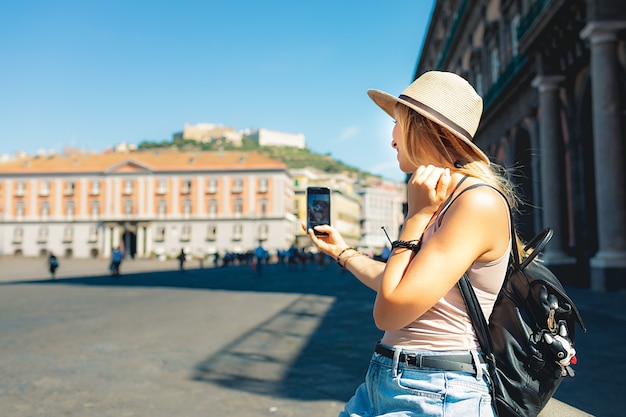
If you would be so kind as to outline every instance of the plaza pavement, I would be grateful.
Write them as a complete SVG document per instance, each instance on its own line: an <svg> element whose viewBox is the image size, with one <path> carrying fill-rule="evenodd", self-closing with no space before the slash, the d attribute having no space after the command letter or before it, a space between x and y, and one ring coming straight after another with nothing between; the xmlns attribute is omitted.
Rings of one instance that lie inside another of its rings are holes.
<svg viewBox="0 0 626 417"><path fill-rule="evenodd" d="M370 316L374 294L333 263L293 268L283 265L265 265L261 275L247 266L201 269L197 261L188 262L185 273L178 272L176 261L130 260L123 263L121 278L107 276L107 261L62 259L56 280L49 280L45 259L25 259L0 256L0 416L17 417L98 416L226 416L336 416L363 378L375 342L381 335ZM622 293L596 293L585 289L567 288L587 324L588 333L577 332L577 377L564 380L555 398L594 416L623 416L622 394L626 391L624 358L626 335L626 313L622 310L626 296ZM572 415L581 415L580 411L572 410Z"/></svg>

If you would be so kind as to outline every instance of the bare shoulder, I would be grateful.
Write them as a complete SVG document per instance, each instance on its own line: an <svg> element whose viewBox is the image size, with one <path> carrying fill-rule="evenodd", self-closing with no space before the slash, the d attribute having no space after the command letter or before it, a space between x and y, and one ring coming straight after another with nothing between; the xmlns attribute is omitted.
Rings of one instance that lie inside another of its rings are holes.
<svg viewBox="0 0 626 417"><path fill-rule="evenodd" d="M479 181L470 183L458 192L457 197L449 207L443 223L449 222L446 227L444 223L443 227L458 237L463 237L467 242L472 241L481 248L479 260L486 261L497 259L507 250L510 239L510 214L507 202L499 192L488 186L477 187L461 192Z"/></svg>
<svg viewBox="0 0 626 417"><path fill-rule="evenodd" d="M481 185L481 183L477 181L475 183L471 183L459 191L457 201L454 203L462 206L464 211L468 211L471 213L481 213L484 215L496 215L504 211L504 212L508 214L508 206L504 197L498 191L487 185L479 186L469 189L468 188L474 185Z"/></svg>

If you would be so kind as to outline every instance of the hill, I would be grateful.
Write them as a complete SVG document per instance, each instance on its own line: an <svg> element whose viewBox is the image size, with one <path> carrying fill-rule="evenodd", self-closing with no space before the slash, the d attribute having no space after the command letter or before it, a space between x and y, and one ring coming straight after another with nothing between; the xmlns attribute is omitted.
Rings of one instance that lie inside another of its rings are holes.
<svg viewBox="0 0 626 417"><path fill-rule="evenodd" d="M199 142L194 140L184 139L175 139L171 141L143 141L138 146L139 150L162 148L185 150L208 151L228 150L241 151L254 151L272 158L280 160L287 165L289 169L294 169L310 167L328 173L344 173L351 176L372 177L381 177L346 164L333 158L330 153L324 154L320 154L313 152L308 148L304 148L269 146L259 146L257 142L248 138L244 138L240 147L224 141L217 141L210 143Z"/></svg>

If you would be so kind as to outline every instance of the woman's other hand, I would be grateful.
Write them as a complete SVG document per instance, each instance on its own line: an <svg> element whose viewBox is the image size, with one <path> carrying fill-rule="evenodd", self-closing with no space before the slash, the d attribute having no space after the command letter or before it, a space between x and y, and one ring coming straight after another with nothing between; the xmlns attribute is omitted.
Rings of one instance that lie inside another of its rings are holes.
<svg viewBox="0 0 626 417"><path fill-rule="evenodd" d="M407 218L417 214L422 214L432 216L446 199L448 190L451 180L450 169L437 167L432 165L424 166L423 165L418 167L416 171L411 177L408 183L408 209Z"/></svg>

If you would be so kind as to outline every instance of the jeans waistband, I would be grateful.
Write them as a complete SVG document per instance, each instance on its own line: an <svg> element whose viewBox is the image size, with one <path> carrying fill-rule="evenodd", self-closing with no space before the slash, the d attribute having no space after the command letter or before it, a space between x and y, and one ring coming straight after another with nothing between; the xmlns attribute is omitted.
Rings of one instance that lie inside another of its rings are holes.
<svg viewBox="0 0 626 417"><path fill-rule="evenodd" d="M458 354L424 355L402 351L398 356L398 362L417 368L428 368L454 372L477 373L474 358L471 354ZM375 348L375 352L385 357L392 359L396 353L396 349L378 343ZM483 358L477 355L479 363L485 363Z"/></svg>

